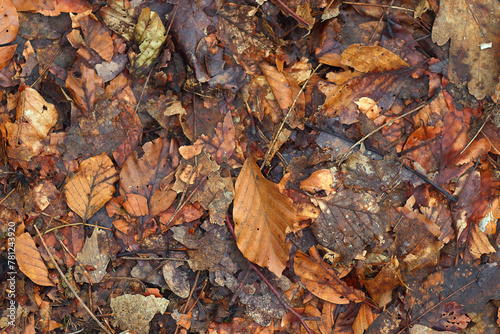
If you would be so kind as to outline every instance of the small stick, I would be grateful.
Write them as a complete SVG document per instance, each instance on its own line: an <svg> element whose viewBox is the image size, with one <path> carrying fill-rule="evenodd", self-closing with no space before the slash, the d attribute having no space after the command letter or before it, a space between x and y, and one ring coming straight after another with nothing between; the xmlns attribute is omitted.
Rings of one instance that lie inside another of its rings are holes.
<svg viewBox="0 0 500 334"><path fill-rule="evenodd" d="M295 98L286 115L282 121L280 127L277 132L274 136L269 147L267 151L263 162L261 166L261 171L267 163L270 154L273 150L274 145L275 146L279 136L284 127L285 124L295 106L296 103L300 95L304 90L308 83L310 79L317 71L321 66L323 64L319 64L313 71L311 74L304 83L301 88L299 92Z"/></svg>
<svg viewBox="0 0 500 334"><path fill-rule="evenodd" d="M107 329L96 317L81 298L78 294L78 292L73 288L71 283L67 279L59 266L55 260L53 256L45 242L41 234L36 225L33 225L44 247L51 259L51 260L59 273L61 278L67 286L75 296L82 306L88 313L92 318L93 320L97 322L100 327L108 334L112 334L112 332Z"/></svg>

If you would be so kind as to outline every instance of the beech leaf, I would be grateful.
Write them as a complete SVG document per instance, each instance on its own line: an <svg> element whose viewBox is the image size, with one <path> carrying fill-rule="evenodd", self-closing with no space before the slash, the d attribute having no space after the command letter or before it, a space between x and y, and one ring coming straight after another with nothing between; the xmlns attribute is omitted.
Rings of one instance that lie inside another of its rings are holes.
<svg viewBox="0 0 500 334"><path fill-rule="evenodd" d="M104 152L100 155L84 160L80 165L79 172L71 178L65 187L64 193L69 207L85 221L91 217L111 199L115 191L114 183L118 180L118 175L110 158Z"/></svg>
<svg viewBox="0 0 500 334"><path fill-rule="evenodd" d="M36 244L27 231L16 238L15 250L16 260L20 270L36 284L43 286L54 286L54 285L48 276L48 271L44 262L43 261L39 252L36 248Z"/></svg>
<svg viewBox="0 0 500 334"><path fill-rule="evenodd" d="M248 157L236 181L233 215L238 248L248 260L261 266L266 267L280 278L288 259L291 245L285 243L286 233L291 230L296 220L296 214L293 208L291 199L280 193L278 185L264 178L258 166L252 159Z"/></svg>

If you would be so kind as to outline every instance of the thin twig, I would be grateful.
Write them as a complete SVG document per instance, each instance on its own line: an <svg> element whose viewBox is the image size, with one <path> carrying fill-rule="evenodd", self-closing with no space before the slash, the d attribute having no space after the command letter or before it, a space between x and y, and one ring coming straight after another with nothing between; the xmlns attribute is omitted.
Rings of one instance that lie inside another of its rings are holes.
<svg viewBox="0 0 500 334"><path fill-rule="evenodd" d="M200 271L197 271L197 275L196 275L194 283L189 295L187 299L183 309L182 314L186 314L187 309L189 301L191 298L197 285L198 279L199 279ZM174 334L177 334L178 330L179 330L180 326L181 325L177 324L175 329Z"/></svg>
<svg viewBox="0 0 500 334"><path fill-rule="evenodd" d="M351 2L342 2L342 4L354 5L359 6L365 6L382 7L395 9L404 11L413 12L416 10L408 8L396 6L392 6L380 4L363 3Z"/></svg>
<svg viewBox="0 0 500 334"><path fill-rule="evenodd" d="M445 302L457 293L466 288L473 283L477 281L477 279L475 279L464 286L463 286L442 300L441 300L422 314L413 320L396 334L400 334L404 332L404 331L415 323L428 313L430 312L438 306L444 303Z"/></svg>
<svg viewBox="0 0 500 334"><path fill-rule="evenodd" d="M55 267L59 273L61 278L67 286L75 296L80 303L80 304L87 312L91 316L93 320L97 322L100 327L108 334L112 334L96 317L81 298L78 294L78 292L73 288L71 283L67 279L65 275L55 260L53 256L45 242L41 234L36 225L33 225L46 251L50 257Z"/></svg>
<svg viewBox="0 0 500 334"><path fill-rule="evenodd" d="M311 25L291 9L281 0L275 0L279 5L297 21L302 24L306 27L308 27Z"/></svg>
<svg viewBox="0 0 500 334"><path fill-rule="evenodd" d="M295 316L300 322L308 334L312 334L311 330L305 322L302 316L289 305L282 299L279 293L269 280L266 278L259 268L247 259L247 263L257 274L264 282L276 297L280 303L284 308ZM228 214L226 214L226 224L234 240L237 241L233 226Z"/></svg>
<svg viewBox="0 0 500 334"><path fill-rule="evenodd" d="M483 122L481 126L474 136L460 153L461 154L469 147L479 134L482 130L489 119L496 108L497 110L498 105L498 103L492 111L491 111Z"/></svg>
<svg viewBox="0 0 500 334"><path fill-rule="evenodd" d="M351 154L354 148L361 144L368 138L374 134L382 129L391 125L398 120L403 118L423 108L430 103L433 99L432 99L418 107L403 114L384 124L380 126L356 142L342 157L338 163L339 164L340 164L346 159L349 154Z"/></svg>
<svg viewBox="0 0 500 334"><path fill-rule="evenodd" d="M261 168L261 171L267 163L269 158L270 153L272 152L275 145L281 132L282 131L287 120L291 114L299 97L302 93L307 85L310 79L311 79L321 66L323 64L319 64L313 71L311 74L304 83L295 98L286 115L282 121L280 126L273 138L264 158L264 160L260 168Z"/></svg>

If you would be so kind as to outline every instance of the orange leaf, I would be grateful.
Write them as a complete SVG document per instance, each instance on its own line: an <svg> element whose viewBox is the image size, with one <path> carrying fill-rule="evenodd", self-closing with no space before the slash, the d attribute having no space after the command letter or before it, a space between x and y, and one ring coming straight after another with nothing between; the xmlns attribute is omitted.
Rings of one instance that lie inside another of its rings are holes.
<svg viewBox="0 0 500 334"><path fill-rule="evenodd" d="M348 304L352 301L359 302L365 298L363 292L347 286L345 282L341 281L336 272L325 263L321 259L314 246L310 251L311 257L299 251L295 254L294 265L295 273L299 276L301 281L312 294L326 301L336 304Z"/></svg>
<svg viewBox="0 0 500 334"><path fill-rule="evenodd" d="M378 46L361 46L358 44L352 44L342 53L341 58L342 65L346 65L351 67L358 71L366 73L371 72L382 72L400 69L410 66L407 63L395 54L385 48Z"/></svg>
<svg viewBox="0 0 500 334"><path fill-rule="evenodd" d="M108 29L94 17L87 15L79 20L81 27L86 43L102 57L106 62L111 62L113 55L114 50L113 41L111 37Z"/></svg>
<svg viewBox="0 0 500 334"><path fill-rule="evenodd" d="M245 163L236 182L233 215L235 223L235 231L238 247L245 257L252 262L269 269L280 278L289 257L290 244L284 244L287 231L291 230L296 219L296 214L293 208L291 199L279 192L278 185L265 179L256 163L249 157Z"/></svg>
<svg viewBox="0 0 500 334"><path fill-rule="evenodd" d="M0 44L4 44L9 43L15 40L17 36L19 25L18 14L16 9L11 0L0 0L1 15L2 19L0 22Z"/></svg>
<svg viewBox="0 0 500 334"><path fill-rule="evenodd" d="M54 285L48 276L48 271L34 242L30 235L26 232L16 238L15 251L16 259L19 266L19 269L35 283L42 286L54 286Z"/></svg>
<svg viewBox="0 0 500 334"><path fill-rule="evenodd" d="M1 70L9 63L13 56L17 47L17 45L15 44L13 45L4 46L0 47L0 70Z"/></svg>
<svg viewBox="0 0 500 334"><path fill-rule="evenodd" d="M69 207L85 221L86 221L93 215L111 199L115 191L114 183L118 180L117 172L110 158L103 152L101 155L89 158L80 164L79 173L72 177L66 185L64 192Z"/></svg>

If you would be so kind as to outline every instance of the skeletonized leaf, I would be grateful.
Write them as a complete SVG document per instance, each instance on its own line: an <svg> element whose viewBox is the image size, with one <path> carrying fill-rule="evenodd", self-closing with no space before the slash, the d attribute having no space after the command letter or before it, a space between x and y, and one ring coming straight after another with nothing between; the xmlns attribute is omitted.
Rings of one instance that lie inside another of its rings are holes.
<svg viewBox="0 0 500 334"><path fill-rule="evenodd" d="M236 182L233 214L238 248L249 261L268 268L279 277L286 266L289 255L290 244L285 244L286 233L291 230L296 219L296 214L292 206L292 200L279 192L278 186L263 177L258 166L252 159L248 158L245 163Z"/></svg>
<svg viewBox="0 0 500 334"><path fill-rule="evenodd" d="M111 199L115 191L114 183L118 180L118 175L110 158L104 152L101 155L93 157L83 161L80 165L79 172L69 180L64 191L68 206L85 221L86 221L93 215Z"/></svg>
<svg viewBox="0 0 500 334"><path fill-rule="evenodd" d="M48 276L48 271L34 242L30 235L26 232L16 238L15 250L16 260L19 266L19 269L35 283L42 286L54 286L54 285Z"/></svg>

